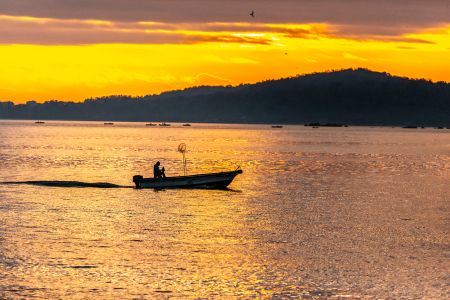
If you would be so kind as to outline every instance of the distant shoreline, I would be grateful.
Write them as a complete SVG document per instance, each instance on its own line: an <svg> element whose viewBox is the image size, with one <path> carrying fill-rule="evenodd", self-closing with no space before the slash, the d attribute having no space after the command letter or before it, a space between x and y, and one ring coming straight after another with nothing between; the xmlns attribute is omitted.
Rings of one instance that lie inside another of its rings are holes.
<svg viewBox="0 0 450 300"><path fill-rule="evenodd" d="M311 123L371 126L430 127L450 127L450 83L435 82L393 76L387 73L375 72L365 69L349 69L324 73L317 73L295 77L237 86L204 86L140 97L135 97L118 95L86 100L82 102L47 101L41 104L31 100L24 104L15 104L11 102L0 102L0 118L16 120L64 120L118 122L174 122L246 124L302 124Z"/></svg>
<svg viewBox="0 0 450 300"><path fill-rule="evenodd" d="M440 126L415 126L383 125L365 125L343 124L336 124L339 126L331 126L327 124L286 124L279 123L275 124L271 123L232 123L210 122L177 122L167 121L162 122L158 121L151 121L147 122L141 121L126 121L104 120L72 120L50 119L0 119L0 122L17 121L29 122L34 124L45 125L52 125L52 122L76 122L99 123L95 125L120 125L122 123L133 123L145 125L152 122L154 123L156 128L162 127L157 124L165 123L170 125L174 125L172 128L186 127L184 123L188 123L194 127L199 124L202 125L229 125L268 126L274 129L282 129L286 126L297 126L314 129L319 128L353 128L357 127L362 128L366 127L377 128L386 128L409 129L439 129L450 130L450 127ZM112 127L114 126L107 126Z"/></svg>

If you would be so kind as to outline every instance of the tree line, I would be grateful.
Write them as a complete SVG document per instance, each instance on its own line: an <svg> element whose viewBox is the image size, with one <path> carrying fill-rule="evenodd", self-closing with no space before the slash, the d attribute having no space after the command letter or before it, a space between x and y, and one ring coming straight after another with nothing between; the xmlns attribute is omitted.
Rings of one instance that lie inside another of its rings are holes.
<svg viewBox="0 0 450 300"><path fill-rule="evenodd" d="M243 84L235 87L229 86L203 86L139 97L119 95L87 99L83 102L48 101L43 103L29 101L25 104L15 104L11 102L0 102L0 119L76 120L95 120L161 122L194 122L303 124L312 122L349 124L354 125L387 125L450 126L450 84L445 82L432 82L428 80L403 78L380 72L375 72L365 69L348 69L335 71L311 74L275 80L270 80L254 84Z"/></svg>

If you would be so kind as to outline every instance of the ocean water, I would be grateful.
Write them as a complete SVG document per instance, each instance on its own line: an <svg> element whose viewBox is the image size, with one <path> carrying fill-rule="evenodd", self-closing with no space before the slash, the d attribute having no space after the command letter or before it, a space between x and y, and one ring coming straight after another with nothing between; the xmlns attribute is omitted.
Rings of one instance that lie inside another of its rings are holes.
<svg viewBox="0 0 450 300"><path fill-rule="evenodd" d="M266 125L238 125L194 124L190 127L147 127L142 123L117 123L107 127L101 122L69 122L49 121L42 125L29 121L0 121L0 275L0 298L15 299L75 299L306 298L411 298L444 299L448 290L450 246L450 130L353 127L345 128L317 128L294 126L274 129ZM236 169L239 165L243 170L227 190L135 190L131 181L133 175L151 176L153 163L158 160L164 165L168 176L182 174L182 156L175 150L181 142L187 143L188 174ZM83 187L83 183L113 183L115 188ZM24 183L31 181L46 181L48 185Z"/></svg>

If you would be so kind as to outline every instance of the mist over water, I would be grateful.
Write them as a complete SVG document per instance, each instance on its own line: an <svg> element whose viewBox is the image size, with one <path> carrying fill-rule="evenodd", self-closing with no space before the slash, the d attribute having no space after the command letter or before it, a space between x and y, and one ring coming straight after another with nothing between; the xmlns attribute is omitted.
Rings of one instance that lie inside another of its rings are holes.
<svg viewBox="0 0 450 300"><path fill-rule="evenodd" d="M105 127L102 122L64 122L0 121L0 298L118 298L123 299L148 298L311 297L368 297L444 298L448 279L446 267L449 252L450 130L352 127L348 128L317 128L295 126L273 129L265 125L194 124L190 127L147 127L142 123L118 123ZM244 173L236 177L228 191L212 190L138 190L131 188L133 175L151 176L153 163L160 160L168 176L182 175L182 155L176 151L178 143L187 143L188 174L233 170L240 165Z"/></svg>

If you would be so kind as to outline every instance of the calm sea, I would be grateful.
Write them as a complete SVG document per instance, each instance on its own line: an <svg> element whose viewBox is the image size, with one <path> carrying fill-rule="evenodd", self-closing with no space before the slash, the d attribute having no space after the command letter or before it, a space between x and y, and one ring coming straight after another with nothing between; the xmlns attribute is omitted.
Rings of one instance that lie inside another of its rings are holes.
<svg viewBox="0 0 450 300"><path fill-rule="evenodd" d="M274 129L266 125L234 125L192 124L191 128L175 124L170 127L148 127L141 123L117 123L107 126L100 122L66 122L50 121L38 125L31 121L0 121L0 195L0 298L106 299L203 298L343 298L445 298L448 287L448 260L450 256L450 130L352 127L346 128L317 128L294 126ZM168 176L182 174L182 155L175 150L181 142L187 144L188 174L243 168L244 173L238 176L227 191L203 190L137 190L132 187L131 176L138 174L150 177L154 161L160 160ZM82 183L103 182L122 186L115 188L85 188ZM22 183L26 181L46 181L50 186ZM65 187L62 181L80 182Z"/></svg>

